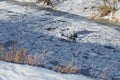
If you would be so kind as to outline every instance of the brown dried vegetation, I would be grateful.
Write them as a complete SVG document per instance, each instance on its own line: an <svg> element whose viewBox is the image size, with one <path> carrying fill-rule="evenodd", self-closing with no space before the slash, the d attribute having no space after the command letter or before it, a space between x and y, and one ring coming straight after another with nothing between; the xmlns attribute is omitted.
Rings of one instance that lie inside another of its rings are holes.
<svg viewBox="0 0 120 80"><path fill-rule="evenodd" d="M41 54L37 55L29 54L27 54L27 50L26 49L22 49L22 50L18 48L14 47L16 46L11 46L8 52L5 52L5 50L3 45L0 45L0 59L4 61L15 63L20 64L24 64L24 63L34 66L44 66L45 65L43 60L41 59L44 58L48 57L47 51L45 50L43 50ZM63 66L58 63L54 68L53 66L53 70L58 72L65 73L72 73L73 74L78 72L80 70L77 68L73 67L73 62L70 62L67 66Z"/></svg>
<svg viewBox="0 0 120 80"><path fill-rule="evenodd" d="M36 0L36 3L41 3L42 1L44 5L45 4L53 6L53 5L51 1L52 0Z"/></svg>
<svg viewBox="0 0 120 80"><path fill-rule="evenodd" d="M115 10L115 3L119 1L120 0L112 0L112 3L111 0L102 0L102 4L98 6L97 11L92 14L93 15L89 17L89 19L102 22L110 23L115 24L119 24L119 22L118 18L114 16ZM107 18L103 18L106 16L110 16Z"/></svg>

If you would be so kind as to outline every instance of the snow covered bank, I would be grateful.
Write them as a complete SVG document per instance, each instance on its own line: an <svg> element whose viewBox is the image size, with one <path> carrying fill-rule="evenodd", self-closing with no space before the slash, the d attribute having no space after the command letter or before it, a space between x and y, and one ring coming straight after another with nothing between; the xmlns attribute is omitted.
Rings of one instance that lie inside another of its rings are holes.
<svg viewBox="0 0 120 80"><path fill-rule="evenodd" d="M51 71L46 69L35 67L30 66L26 65L22 65L9 63L0 61L0 80L93 80L91 79L81 75L76 75L66 74L62 74Z"/></svg>
<svg viewBox="0 0 120 80"><path fill-rule="evenodd" d="M107 23L120 25L120 13L119 15L120 11L120 2L115 2L115 12L113 17L111 12L110 14L108 11L108 14L104 16L101 17L100 14L104 12L104 7L102 10L102 7L100 12L99 8L100 8L102 4L102 0L84 0L86 1L82 0L73 0L71 1L67 0L67 1L57 6L56 5L57 10L59 10L72 13L80 15L87 17L91 17L93 19L98 21L98 20L102 22L103 24L104 22L105 20L106 22ZM111 0L111 4L112 2L112 0ZM104 21L102 21L103 19Z"/></svg>
<svg viewBox="0 0 120 80"><path fill-rule="evenodd" d="M24 2L36 2L36 0L14 0L12 1Z"/></svg>
<svg viewBox="0 0 120 80"><path fill-rule="evenodd" d="M56 7L57 10L48 8L43 8L35 6L33 8L33 4L25 4L23 5L15 3L14 4L7 1L1 1L0 4L0 42L4 47L8 49L12 44L9 42L15 42L21 49L25 48L28 50L28 54L31 53L37 55L38 55L44 50L48 51L47 52L48 57L44 59L44 66L47 68L52 68L58 64L60 64L64 66L68 65L71 61L75 61L73 67L78 67L81 69L80 73L85 75L88 76L93 76L100 75L103 70L103 69L111 67L110 68L110 69L106 76L107 76L108 80L111 80L116 78L119 80L120 72L119 68L120 64L119 59L120 61L120 28L116 26L109 26L103 25L93 22L90 21L85 18L86 14L89 15L90 10L91 12L91 7L88 6L86 1L87 1L91 2L89 5L92 5L92 0L69 0L64 2ZM88 9L84 12L86 13L79 12L79 7L84 7L84 4ZM79 4L76 3L78 2Z"/></svg>

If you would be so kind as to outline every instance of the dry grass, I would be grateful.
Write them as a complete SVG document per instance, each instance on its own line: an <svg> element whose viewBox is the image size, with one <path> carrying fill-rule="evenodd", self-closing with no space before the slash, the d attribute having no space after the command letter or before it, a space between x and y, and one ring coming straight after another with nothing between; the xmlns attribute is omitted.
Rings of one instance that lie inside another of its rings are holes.
<svg viewBox="0 0 120 80"><path fill-rule="evenodd" d="M43 61L42 62L41 58L45 57L49 57L48 56L47 50L43 50L41 54L35 55L31 54L27 54L27 50L25 49L19 49L14 46L11 47L8 52L5 52L4 46L2 45L0 45L0 59L4 61L15 63L20 64L25 64L25 63L29 65L43 67L45 65ZM80 72L80 68L74 66L75 62L74 59L68 63L67 66L64 66L59 63L52 68L52 70L57 71L55 72L66 73L75 74ZM101 74L96 77L95 80L106 80L107 78L107 74L109 70L110 72L110 68L107 66L105 67L108 67L104 69Z"/></svg>
<svg viewBox="0 0 120 80"><path fill-rule="evenodd" d="M0 59L4 60L3 59L5 58L5 54L2 53L5 53L4 48L2 44L0 44Z"/></svg>
<svg viewBox="0 0 120 80"><path fill-rule="evenodd" d="M36 3L42 3L43 1L44 6L46 4L47 5L51 5L53 8L53 5L51 1L52 0L36 0Z"/></svg>
<svg viewBox="0 0 120 80"><path fill-rule="evenodd" d="M108 16L108 13L109 15L112 11L112 8L110 6L106 6L102 5L104 6L98 6L98 9L97 10L101 13L100 16L101 17Z"/></svg>
<svg viewBox="0 0 120 80"><path fill-rule="evenodd" d="M20 49L15 47L17 46L11 46L11 47L8 52L5 52L4 46L1 46L0 44L0 59L4 61L9 62L20 64L25 64L25 63L29 65L36 66L44 66L45 65L43 60L41 59L44 58L48 57L47 50L43 50L41 54L36 55L30 54L28 54L26 49ZM75 67L73 67L73 62L71 61L67 66L63 66L59 64L54 67L53 66L53 70L58 72L65 73L70 73L74 74L78 72L79 70L79 68Z"/></svg>
<svg viewBox="0 0 120 80"><path fill-rule="evenodd" d="M38 67L46 65L44 63L44 62L41 61L42 56L43 57L47 57L48 55L47 50L43 50L41 54L35 55L31 54L27 54L27 50L26 49L22 49L22 50L17 48L13 46L10 48L8 52L5 52L4 46L1 46L0 44L0 59L4 61L15 63L20 64L25 64L25 63L29 65L36 66L40 66ZM80 68L76 67L74 67L74 60L70 61L67 65L68 66L64 66L59 63L55 66L51 69L55 71L57 71L55 72L66 73L75 74L80 72ZM101 74L96 77L95 80L106 80L107 74L110 69L111 68L106 68L108 69L104 69Z"/></svg>
<svg viewBox="0 0 120 80"><path fill-rule="evenodd" d="M74 66L72 60L67 66L63 66L59 64L54 67L53 70L58 72L65 73L75 74L79 72L81 70L79 68L75 67Z"/></svg>
<svg viewBox="0 0 120 80"><path fill-rule="evenodd" d="M30 65L35 65L34 59L35 60L34 56L31 54L29 55L28 56L27 63Z"/></svg>
<svg viewBox="0 0 120 80"><path fill-rule="evenodd" d="M57 65L53 68L54 71L63 73L67 73L74 74L78 73L80 69L76 67L71 66L71 68L68 64L68 66L63 66L59 64Z"/></svg>
<svg viewBox="0 0 120 80"><path fill-rule="evenodd" d="M113 23L114 24L119 23L119 20L114 16L115 8L115 2L117 1L113 0L112 4L110 4L109 0L103 0L101 5L99 7L98 5L97 11L92 14L93 15L89 17L89 19L94 20L101 20L105 19L106 21L106 18L103 17L108 16L109 16L109 18L107 18L108 23ZM110 16L110 15L111 15L112 16Z"/></svg>

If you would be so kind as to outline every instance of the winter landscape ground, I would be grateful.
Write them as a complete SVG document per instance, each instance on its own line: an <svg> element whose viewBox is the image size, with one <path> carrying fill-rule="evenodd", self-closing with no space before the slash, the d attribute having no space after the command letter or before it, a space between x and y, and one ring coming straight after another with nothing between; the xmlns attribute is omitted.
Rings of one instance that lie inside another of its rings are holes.
<svg viewBox="0 0 120 80"><path fill-rule="evenodd" d="M0 65L1 63L0 70L0 80L92 80L89 78L84 77L86 76L79 75L65 74L56 73L56 72L48 70L41 68L34 67L26 65L21 65L9 63L3 62L1 60Z"/></svg>
<svg viewBox="0 0 120 80"><path fill-rule="evenodd" d="M27 79L34 80L90 80L92 79L86 77L97 78L94 80L104 80L103 77L106 80L120 80L120 29L119 25L110 24L106 23L102 23L89 20L88 18L100 3L100 0L53 0L54 7L48 6L40 6L39 4L35 4L35 0L0 0L0 45L4 46L5 50L8 51L10 46L14 44L21 49L27 49L27 54L32 54L37 56L45 50L47 54L46 58L42 58L44 68L51 69L52 69L57 65L65 66L69 65L69 63L73 62L72 66L73 68L77 68L81 69L76 73L78 74L64 74L58 73L37 67L30 66L26 65L21 65L3 62L1 60L0 65L0 80L29 80ZM120 14L117 14L120 12L119 10L115 12L116 17L119 19ZM85 76L80 76L83 75Z"/></svg>

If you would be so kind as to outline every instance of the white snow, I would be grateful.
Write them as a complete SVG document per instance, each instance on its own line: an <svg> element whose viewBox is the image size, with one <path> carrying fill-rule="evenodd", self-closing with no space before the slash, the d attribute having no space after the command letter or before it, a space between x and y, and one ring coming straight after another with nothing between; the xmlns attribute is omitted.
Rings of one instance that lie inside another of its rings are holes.
<svg viewBox="0 0 120 80"><path fill-rule="evenodd" d="M23 65L10 63L6 62L0 61L0 80L93 80L82 75L67 74L63 74L57 73L56 72L41 68L37 67L35 67L27 65Z"/></svg>
<svg viewBox="0 0 120 80"><path fill-rule="evenodd" d="M33 3L20 3L21 0L17 2L12 2L12 0L4 0L0 1L0 43L4 45L6 49L7 48L11 45L6 45L7 42L13 41L17 42L19 47L21 48L25 48L27 49L29 53L38 54L42 52L45 48L47 50L48 56L45 62L47 64L43 65L47 68L55 67L54 62L59 63L61 63L61 65L65 66L72 61L73 56L75 59L75 66L79 67L83 70L82 74L85 75L88 73L87 76L95 76L101 74L102 70L108 65L111 69L108 74L107 76L108 80L110 80L111 77L115 79L115 78L120 76L119 65L120 67L120 27L118 26L113 25L109 24L102 24L90 21L85 17L91 15L92 11L92 6L94 5L95 6L99 5L99 0L53 0L56 1L55 3L60 1L60 4L56 4L54 8L53 9L40 7ZM11 65L11 67L9 67L8 71L12 72L7 76L12 74L14 75L10 78L15 78L19 76L23 78L25 77L26 79L24 80L29 80L23 75L25 73L21 74L22 69L26 69L28 68L29 70L25 71L25 72L29 71L24 75L32 75L34 74L30 74L34 71L30 68L34 68L26 65L22 66L23 65L16 65L18 67L16 67L13 64L9 63L3 63L2 61L1 67L3 68L3 72L5 72L6 68L4 70L4 66L7 67L6 64ZM68 75L64 76L63 74L54 73L58 75L52 75L52 77L48 74L49 75L51 80L61 80L65 78L65 80L76 80L75 78L79 79L77 75L72 79L72 75ZM76 32L77 36L75 40L71 37ZM3 79L7 80L8 77L6 79L7 71L6 74L3 74ZM38 74L39 74L38 67L37 69L35 68L35 70ZM107 64L112 60L114 61L112 64ZM14 74L14 69L12 68L15 68L15 72L18 70L18 72ZM118 13L116 11L116 15L119 16L119 10ZM36 76L42 79L43 74L42 76ZM87 9L85 10L82 8L86 7ZM57 76L62 78L59 78L59 79L55 77ZM89 74L89 71L91 71L91 74ZM47 78L49 77L44 77ZM20 79L23 80L25 79Z"/></svg>

